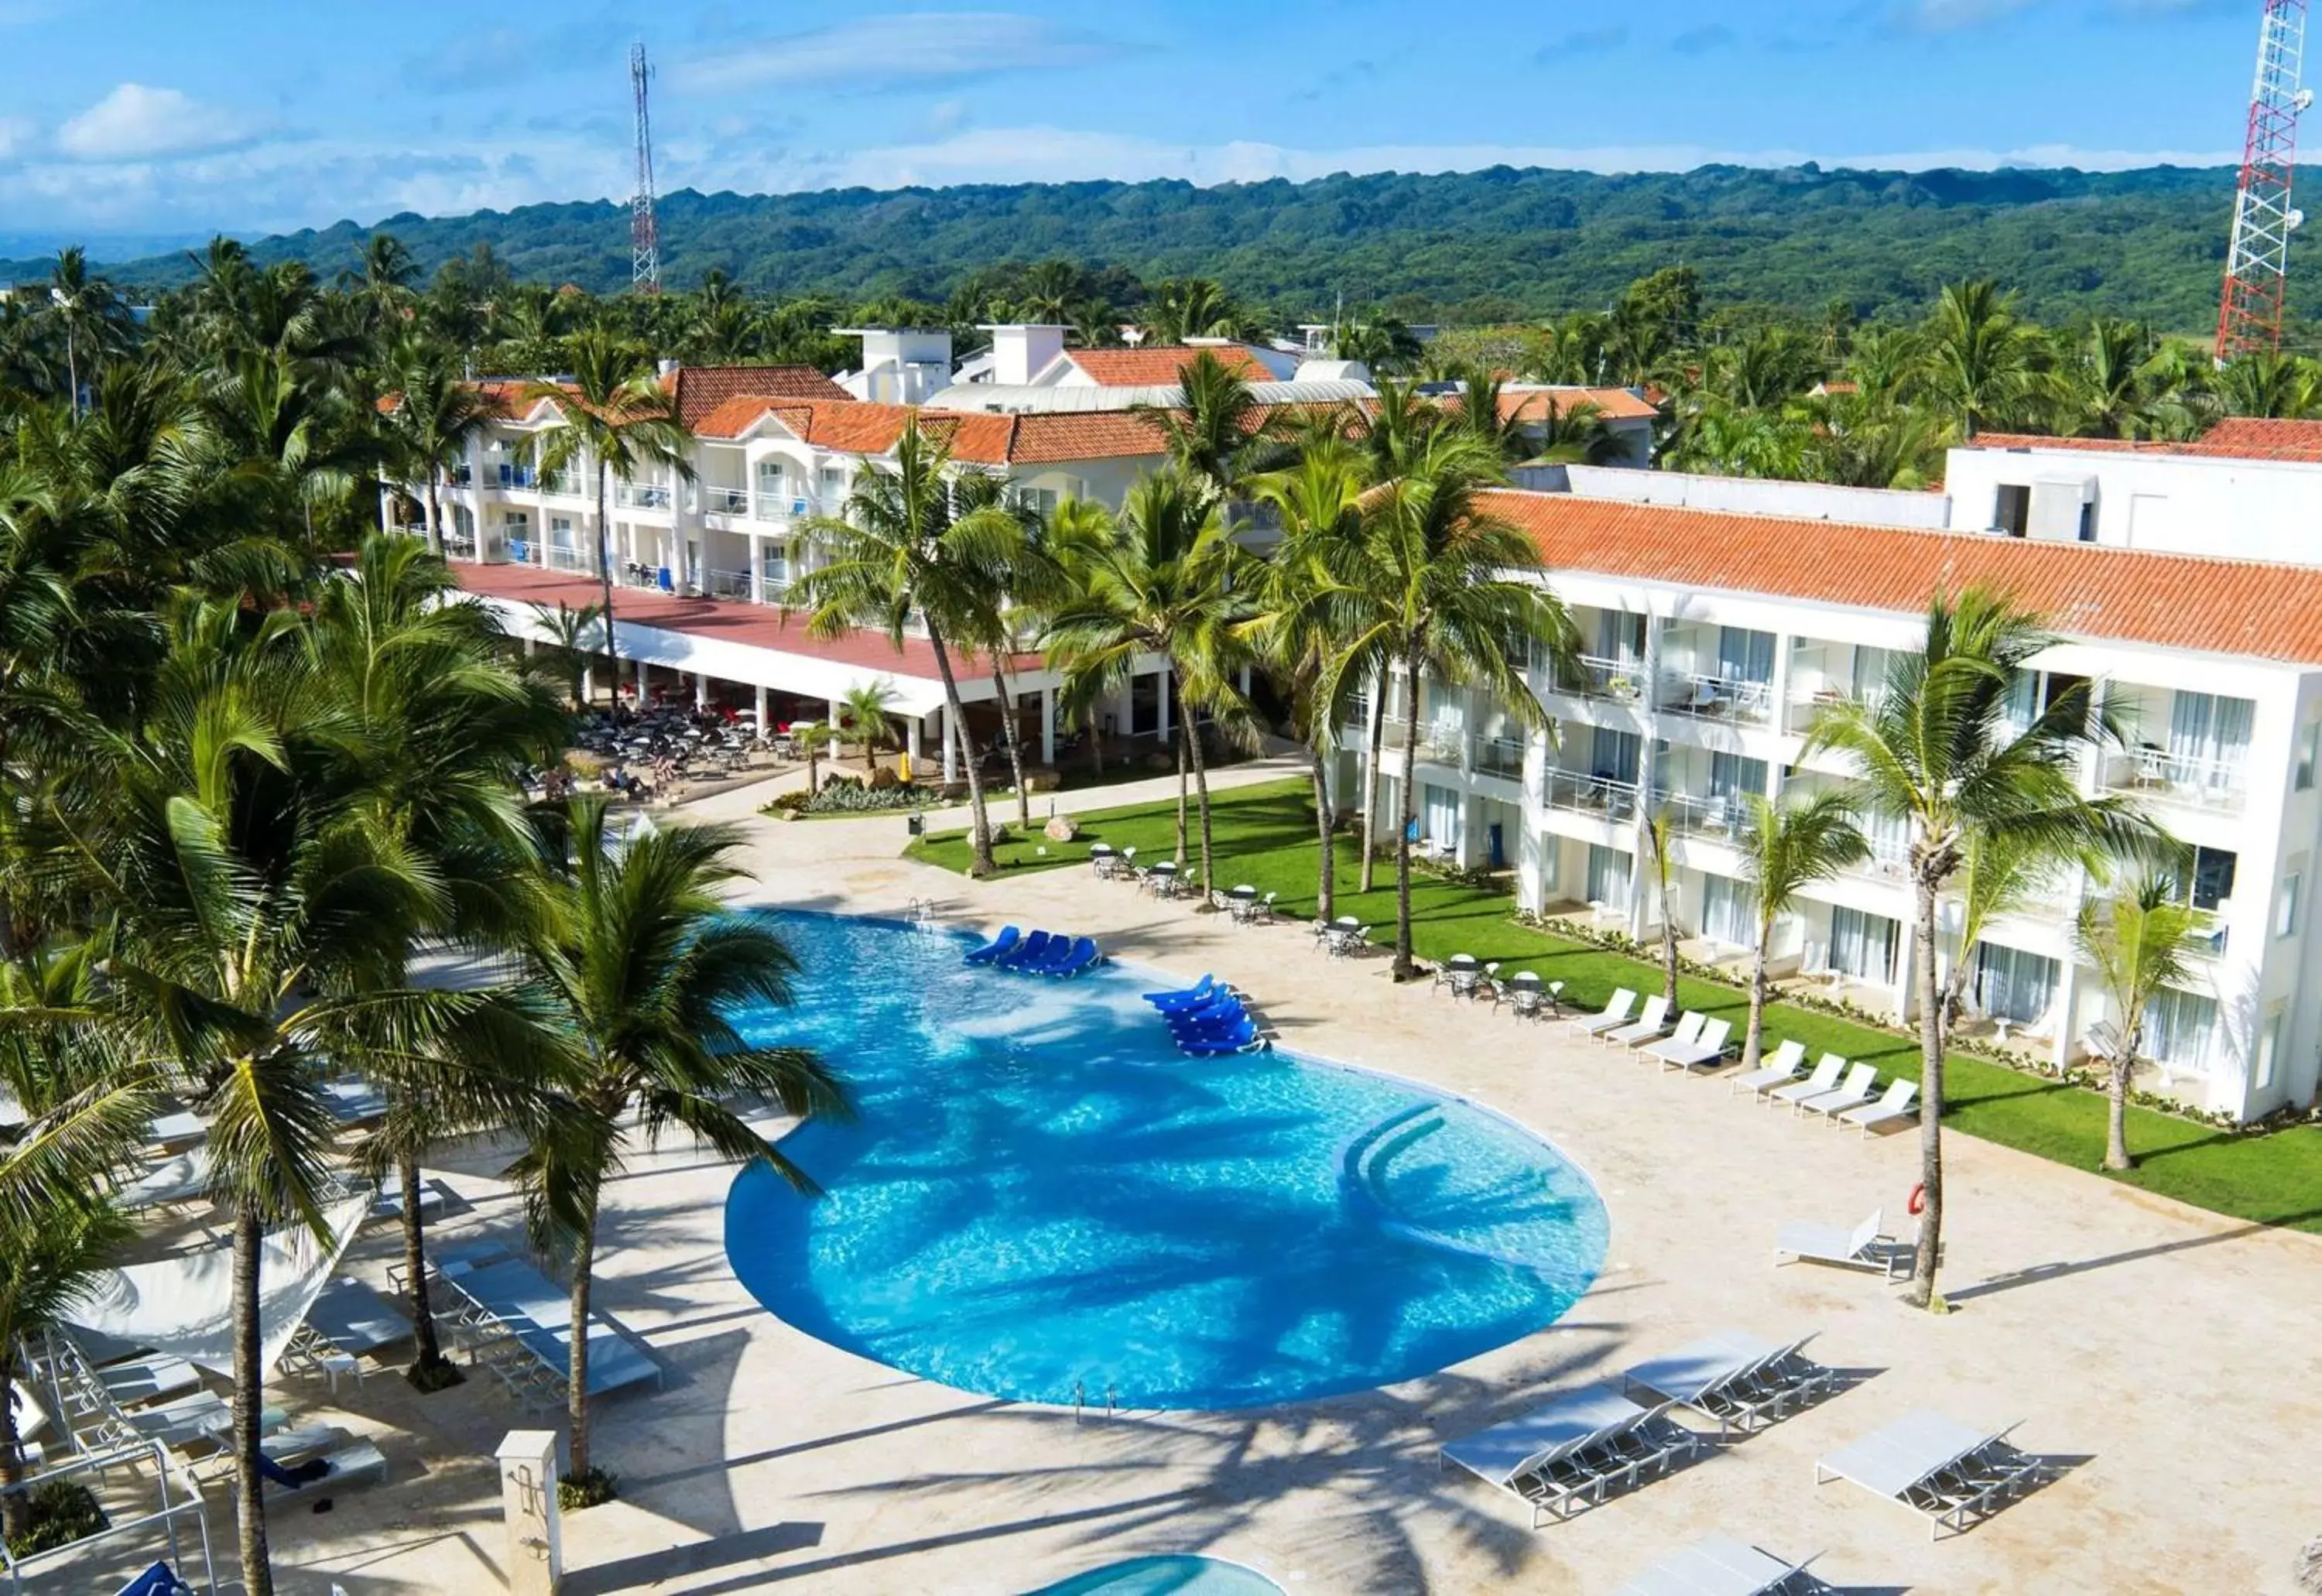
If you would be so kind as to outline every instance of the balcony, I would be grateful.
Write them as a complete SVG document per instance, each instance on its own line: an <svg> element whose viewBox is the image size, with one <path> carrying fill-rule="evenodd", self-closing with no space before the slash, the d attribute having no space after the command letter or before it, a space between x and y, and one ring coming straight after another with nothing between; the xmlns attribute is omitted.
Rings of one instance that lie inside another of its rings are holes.
<svg viewBox="0 0 2322 1596"><path fill-rule="evenodd" d="M1791 692L1786 704L1784 729L1791 734L1804 735L1809 732L1816 717L1826 709L1851 701L1859 701L1874 710L1883 699L1884 688L1875 688L1856 696L1836 687L1824 683Z"/></svg>
<svg viewBox="0 0 2322 1596"><path fill-rule="evenodd" d="M2223 813L2240 812L2246 802L2246 761L2241 754L2219 758L2172 753L2157 746L2148 744L2106 755L2099 782L2106 791Z"/></svg>
<svg viewBox="0 0 2322 1596"><path fill-rule="evenodd" d="M543 495L578 498L584 495L579 472L569 470L541 471L537 475L537 488Z"/></svg>
<svg viewBox="0 0 2322 1596"><path fill-rule="evenodd" d="M746 489L706 484L701 489L701 506L706 513L724 515L746 516L750 510L750 495Z"/></svg>
<svg viewBox="0 0 2322 1596"><path fill-rule="evenodd" d="M1747 725L1767 725L1772 721L1771 682L1668 670L1659 679L1658 706L1665 712Z"/></svg>
<svg viewBox="0 0 2322 1596"><path fill-rule="evenodd" d="M518 463L501 463L497 468L498 482L503 488L529 490L536 488L538 484L537 474L531 466Z"/></svg>
<svg viewBox="0 0 2322 1596"><path fill-rule="evenodd" d="M598 575L597 562L590 552L568 546L554 544L544 545L533 544L532 548L538 550L544 555L544 562L549 570L593 577Z"/></svg>
<svg viewBox="0 0 2322 1596"><path fill-rule="evenodd" d="M1642 661L1632 658L1583 656L1559 679L1558 690L1574 696L1633 705L1641 700L1645 675Z"/></svg>
<svg viewBox="0 0 2322 1596"><path fill-rule="evenodd" d="M746 570L707 569L700 572L700 585L704 592L714 597L750 600L754 597L751 574Z"/></svg>
<svg viewBox="0 0 2322 1596"><path fill-rule="evenodd" d="M1635 784L1610 778L1557 769L1545 771L1541 803L1546 808L1592 815L1620 824L1633 821L1637 811L1638 790Z"/></svg>
<svg viewBox="0 0 2322 1596"><path fill-rule="evenodd" d="M791 492L780 482L761 480L755 496L754 517L762 521L782 521L809 516L818 513L818 502L814 495Z"/></svg>
<svg viewBox="0 0 2322 1596"><path fill-rule="evenodd" d="M666 511L672 507L672 497L670 489L665 487L621 483L617 489L617 502L624 506Z"/></svg>
<svg viewBox="0 0 2322 1596"><path fill-rule="evenodd" d="M1700 837L1730 844L1738 836L1745 810L1739 799L1729 796L1695 796L1655 789L1652 799L1658 813L1666 816L1672 834Z"/></svg>
<svg viewBox="0 0 2322 1596"><path fill-rule="evenodd" d="M1518 738L1478 736L1473 738L1470 746L1470 768L1475 773L1517 780L1522 780L1526 746L1525 741Z"/></svg>

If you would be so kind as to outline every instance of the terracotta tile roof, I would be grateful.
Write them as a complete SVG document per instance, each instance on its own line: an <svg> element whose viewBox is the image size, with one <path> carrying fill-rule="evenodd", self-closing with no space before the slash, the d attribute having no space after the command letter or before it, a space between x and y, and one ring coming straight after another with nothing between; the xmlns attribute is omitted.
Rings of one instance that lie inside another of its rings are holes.
<svg viewBox="0 0 2322 1596"><path fill-rule="evenodd" d="M2322 463L2322 421L2226 417L2213 424L2197 441L2164 442L1992 433L1980 434L1969 447L1994 450L2043 449Z"/></svg>
<svg viewBox="0 0 2322 1596"><path fill-rule="evenodd" d="M918 409L923 429L947 441L955 459L975 464L999 465L1160 455L1166 450L1160 433L1147 418L1127 412L1080 412L1005 414ZM695 431L705 437L737 438L768 415L806 442L837 451L872 455L891 451L914 407L854 401L794 401L745 394L727 400L705 415Z"/></svg>
<svg viewBox="0 0 2322 1596"><path fill-rule="evenodd" d="M1006 457L1008 463L1028 464L1129 457L1156 457L1166 452L1164 433L1150 418L1129 411L1026 413L1008 417L1015 424Z"/></svg>
<svg viewBox="0 0 2322 1596"><path fill-rule="evenodd" d="M494 415L499 419L510 421L522 419L535 406L523 402L522 395L535 384L533 378L484 378L474 385L490 402ZM380 414L392 414L399 406L402 395L398 392L383 396L376 401L376 407ZM562 384L567 392L573 391L571 384Z"/></svg>
<svg viewBox="0 0 2322 1596"><path fill-rule="evenodd" d="M1238 345L1210 346L1162 345L1117 349L1081 349L1065 351L1064 355L1097 384L1105 387L1168 386L1178 382L1181 369L1202 353L1213 355L1230 370L1250 382L1275 380L1275 372L1247 349Z"/></svg>
<svg viewBox="0 0 2322 1596"><path fill-rule="evenodd" d="M1908 614L1920 612L1933 591L1985 583L2008 592L2070 636L2116 640L2205 652L2322 664L2322 569L1978 535L1926 532L1632 505L1560 495L1499 491L1484 496L1489 511L1530 534L1550 568Z"/></svg>
<svg viewBox="0 0 2322 1596"><path fill-rule="evenodd" d="M845 401L851 396L815 368L803 365L769 365L760 366L680 367L675 375L674 390L681 420L699 431L701 421L726 402L743 395L785 398Z"/></svg>
<svg viewBox="0 0 2322 1596"><path fill-rule="evenodd" d="M1658 416L1656 406L1625 388L1559 385L1550 388L1503 389L1499 398L1501 419L1547 420L1551 405L1558 414L1568 414L1577 403L1592 404L1605 419L1641 419Z"/></svg>

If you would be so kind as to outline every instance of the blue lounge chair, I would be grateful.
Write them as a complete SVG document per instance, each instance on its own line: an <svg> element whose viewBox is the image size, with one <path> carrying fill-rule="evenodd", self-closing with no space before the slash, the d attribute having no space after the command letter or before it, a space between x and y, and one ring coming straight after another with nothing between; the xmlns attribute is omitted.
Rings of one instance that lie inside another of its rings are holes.
<svg viewBox="0 0 2322 1596"><path fill-rule="evenodd" d="M1038 962L1047 954L1055 939L1049 932L1035 929L1007 952L996 956L992 962L996 968L1015 970Z"/></svg>
<svg viewBox="0 0 2322 1596"><path fill-rule="evenodd" d="M1042 973L1062 979L1068 979L1083 972L1102 961L1102 956L1094 940L1083 935L1075 940L1062 961L1043 970Z"/></svg>
<svg viewBox="0 0 2322 1596"><path fill-rule="evenodd" d="M1182 990L1143 994L1144 999L1165 1014L1200 1006L1210 999L1217 989L1213 975L1206 973L1193 986Z"/></svg>
<svg viewBox="0 0 2322 1596"><path fill-rule="evenodd" d="M1077 942L1065 935L1059 934L1053 937L1047 951L1043 955L1022 967L1025 972L1042 975L1056 974L1074 956L1079 945Z"/></svg>
<svg viewBox="0 0 2322 1596"><path fill-rule="evenodd" d="M970 951L964 955L964 962L971 964L992 962L1014 949L1022 941L1022 934L1016 926L1010 925L1003 927L998 936L991 942Z"/></svg>
<svg viewBox="0 0 2322 1596"><path fill-rule="evenodd" d="M1189 1055L1204 1056L1235 1053L1257 1049L1265 1045L1256 1026L1246 1017L1231 1031L1179 1037L1177 1042L1180 1051Z"/></svg>
<svg viewBox="0 0 2322 1596"><path fill-rule="evenodd" d="M192 1587L178 1578L165 1563L157 1562L120 1589L115 1596L193 1596Z"/></svg>
<svg viewBox="0 0 2322 1596"><path fill-rule="evenodd" d="M1245 1008L1239 999L1229 993L1220 993L1214 1002L1165 1017L1166 1023L1175 1029L1234 1020L1243 1017Z"/></svg>
<svg viewBox="0 0 2322 1596"><path fill-rule="evenodd" d="M1237 1012L1229 1016L1221 1016L1196 1025L1171 1027L1172 1039L1182 1044L1189 1041L1209 1039L1234 1033L1243 1026L1254 1023L1251 1017L1244 1012Z"/></svg>

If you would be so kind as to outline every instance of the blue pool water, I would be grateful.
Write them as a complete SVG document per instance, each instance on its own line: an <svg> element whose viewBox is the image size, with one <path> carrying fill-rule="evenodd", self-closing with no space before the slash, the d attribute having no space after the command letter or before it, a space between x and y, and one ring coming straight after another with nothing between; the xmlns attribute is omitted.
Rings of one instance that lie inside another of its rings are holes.
<svg viewBox="0 0 2322 1596"><path fill-rule="evenodd" d="M1281 1586L1242 1565L1194 1555L1177 1555L1140 1557L1106 1565L1031 1592L1031 1596L1281 1596Z"/></svg>
<svg viewBox="0 0 2322 1596"><path fill-rule="evenodd" d="M795 1007L740 1017L752 1041L814 1045L846 1076L860 1111L856 1120L805 1125L784 1149L826 1188L819 1200L800 1199L763 1166L743 1171L727 1198L726 1246L739 1281L767 1308L800 1329L884 1363L973 1392L1054 1403L1112 1399L1126 1408L1216 1409L1274 1403L1374 1387L1436 1371L1551 1324L1586 1290L1604 1255L1607 1217L1580 1170L1507 1120L1403 1081L1276 1053L1206 1061L1183 1059L1139 992L1166 982L1111 966L1067 983L961 965L971 937L878 921L784 913L772 917L802 962Z"/></svg>

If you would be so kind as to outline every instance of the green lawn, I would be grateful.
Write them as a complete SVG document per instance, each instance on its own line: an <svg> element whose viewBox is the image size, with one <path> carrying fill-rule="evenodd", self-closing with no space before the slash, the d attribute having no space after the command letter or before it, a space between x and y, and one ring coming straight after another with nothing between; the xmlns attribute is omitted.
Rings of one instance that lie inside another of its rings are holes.
<svg viewBox="0 0 2322 1596"><path fill-rule="evenodd" d="M2226 1215L2322 1232L2322 1127L2302 1126L2264 1134L2230 1134L2151 1110L2131 1109L2130 1139L2140 1165L2118 1179ZM1655 965L1517 924L1505 894L1414 876L1413 942L1422 959L1440 960L1459 952L1564 981L1567 1009L1600 1008L1617 986L1658 992L1661 975ZM1947 1072L1950 1124L1963 1132L2082 1169L2099 1169L2106 1106L2099 1094L1955 1054ZM1316 901L1315 836L1310 788L1293 779L1218 795L1212 812L1219 880L1279 892L1277 908L1287 917L1311 917ZM1073 844L1052 844L1036 834L999 846L1002 870L1084 865L1093 842L1136 847L1144 858L1167 858L1173 846L1175 804L1172 800L1081 815L1081 835ZM1778 1003L1769 1011L1769 1035L1804 1042L1813 1057L1826 1050L1877 1064L1884 1075L1919 1076L1917 1044L1910 1035ZM1395 912L1392 869L1381 868L1378 890L1355 894L1359 858L1353 842L1341 840L1338 854L1339 910L1371 923L1375 940L1392 942ZM1732 1017L1738 1033L1746 1016L1746 994L1723 985L1685 980L1679 992L1687 1006ZM964 873L970 855L964 833L914 840L910 853ZM1189 815L1188 865L1198 862L1198 844Z"/></svg>

